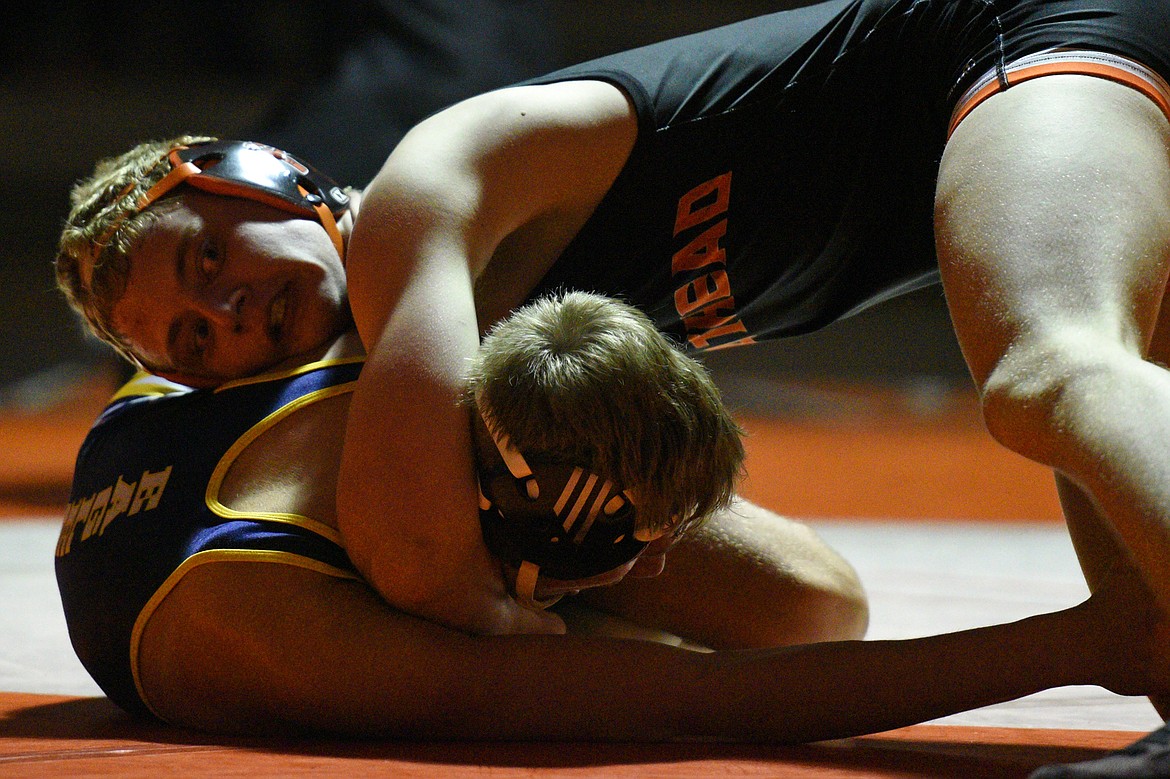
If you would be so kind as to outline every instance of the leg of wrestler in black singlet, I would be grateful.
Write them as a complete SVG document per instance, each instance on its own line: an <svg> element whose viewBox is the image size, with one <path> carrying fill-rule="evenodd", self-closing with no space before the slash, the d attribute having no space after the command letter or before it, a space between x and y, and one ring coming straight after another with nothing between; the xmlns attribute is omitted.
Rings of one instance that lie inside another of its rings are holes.
<svg viewBox="0 0 1170 779"><path fill-rule="evenodd" d="M1127 747L1102 758L1073 764L1062 764L1045 766L1032 773L1029 779L1111 779L1124 777L1128 779L1159 779L1170 776L1170 722ZM1170 352L1170 309L1164 304L1159 317L1159 323L1151 343L1150 356L1154 362L1165 364ZM1086 568L1086 577L1094 584L1090 570Z"/></svg>

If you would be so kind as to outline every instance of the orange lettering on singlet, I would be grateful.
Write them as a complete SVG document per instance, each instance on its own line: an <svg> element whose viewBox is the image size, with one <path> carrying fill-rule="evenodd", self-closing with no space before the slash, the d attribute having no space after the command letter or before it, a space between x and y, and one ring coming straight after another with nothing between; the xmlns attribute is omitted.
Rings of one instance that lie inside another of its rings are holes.
<svg viewBox="0 0 1170 779"><path fill-rule="evenodd" d="M729 171L696 187L679 199L674 230L674 235L714 218L727 210L730 198L731 171ZM712 202L696 208L698 202L714 195Z"/></svg>
<svg viewBox="0 0 1170 779"><path fill-rule="evenodd" d="M675 299L676 309L681 316L686 317L706 307L730 297L731 292L729 279L725 270L719 269L704 274L686 283L675 291Z"/></svg>
<svg viewBox="0 0 1170 779"><path fill-rule="evenodd" d="M672 273L678 273L701 268L715 263L726 264L726 252L719 244L720 239L727 233L727 220L723 219L706 230L673 255L672 260Z"/></svg>
<svg viewBox="0 0 1170 779"><path fill-rule="evenodd" d="M736 313L736 307L726 266L726 252L721 243L728 230L728 219L724 215L730 204L731 172L727 172L697 186L681 197L678 203L674 228L674 235L716 220L672 256L672 273L676 275L696 271L705 271L700 275L682 283L675 291L675 307L683 321L689 343L696 349L718 349L755 342L751 335L725 343L711 344L712 340L740 333L747 333L747 329Z"/></svg>
<svg viewBox="0 0 1170 779"><path fill-rule="evenodd" d="M684 317L684 322L689 332L709 330L721 327L736 320L735 310L724 306L733 301L729 298L719 304L714 304L707 307L699 313Z"/></svg>
<svg viewBox="0 0 1170 779"><path fill-rule="evenodd" d="M725 348L755 343L755 339L750 336L728 342L713 345L709 342L713 339L739 332L746 332L746 328L741 321L736 320L723 326L688 335L687 341L696 349L707 349L712 351Z"/></svg>
<svg viewBox="0 0 1170 779"><path fill-rule="evenodd" d="M724 309L719 305L711 305L698 314L684 318L685 329L689 333L688 340L696 349L721 348L755 342L750 337L712 347L710 340L746 331L746 326L736 317L734 309ZM727 301L734 303L734 299L728 298Z"/></svg>

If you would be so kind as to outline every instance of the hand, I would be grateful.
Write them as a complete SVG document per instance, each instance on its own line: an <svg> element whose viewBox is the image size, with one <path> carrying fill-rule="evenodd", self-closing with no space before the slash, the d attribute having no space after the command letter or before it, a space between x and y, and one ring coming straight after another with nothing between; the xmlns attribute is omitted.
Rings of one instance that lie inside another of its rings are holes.
<svg viewBox="0 0 1170 779"><path fill-rule="evenodd" d="M1103 677L1100 683L1115 693L1123 695L1147 695L1163 701L1170 700L1170 623L1156 603L1151 591L1133 566L1119 564L1099 589L1079 608L1089 617L1090 623L1086 633L1087 644L1098 648L1103 659Z"/></svg>

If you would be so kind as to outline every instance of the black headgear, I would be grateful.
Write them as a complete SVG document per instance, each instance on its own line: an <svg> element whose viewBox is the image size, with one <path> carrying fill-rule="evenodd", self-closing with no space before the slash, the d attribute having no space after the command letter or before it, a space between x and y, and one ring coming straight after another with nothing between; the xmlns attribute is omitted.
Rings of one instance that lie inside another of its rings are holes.
<svg viewBox="0 0 1170 779"><path fill-rule="evenodd" d="M562 580L585 579L617 568L638 556L653 537L643 538L636 525L636 506L631 494L602 476L572 464L544 463L530 464L488 417L472 414L480 442L485 432L496 446L479 446L480 521L485 544L497 557L518 570L516 589L518 599L527 606L541 608L552 604L534 601L533 592L539 575Z"/></svg>

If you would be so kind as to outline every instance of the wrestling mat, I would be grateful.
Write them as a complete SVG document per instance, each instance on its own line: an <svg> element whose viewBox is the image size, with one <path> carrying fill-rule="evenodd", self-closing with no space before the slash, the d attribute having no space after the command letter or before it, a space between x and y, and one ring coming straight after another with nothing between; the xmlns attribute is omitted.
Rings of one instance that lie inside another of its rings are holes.
<svg viewBox="0 0 1170 779"><path fill-rule="evenodd" d="M970 779L1024 777L1040 764L1092 758L1132 741L1138 734L1115 731L1050 730L924 725L867 737L793 747L746 745L673 744L647 745L559 743L519 744L430 743L364 743L321 741L225 741L160 726L146 726L132 721L105 699L5 693L0 698L0 777L162 777L311 776L320 777L389 776L403 779L465 777L491 779L577 777L692 779L779 777L827 779L939 777Z"/></svg>

